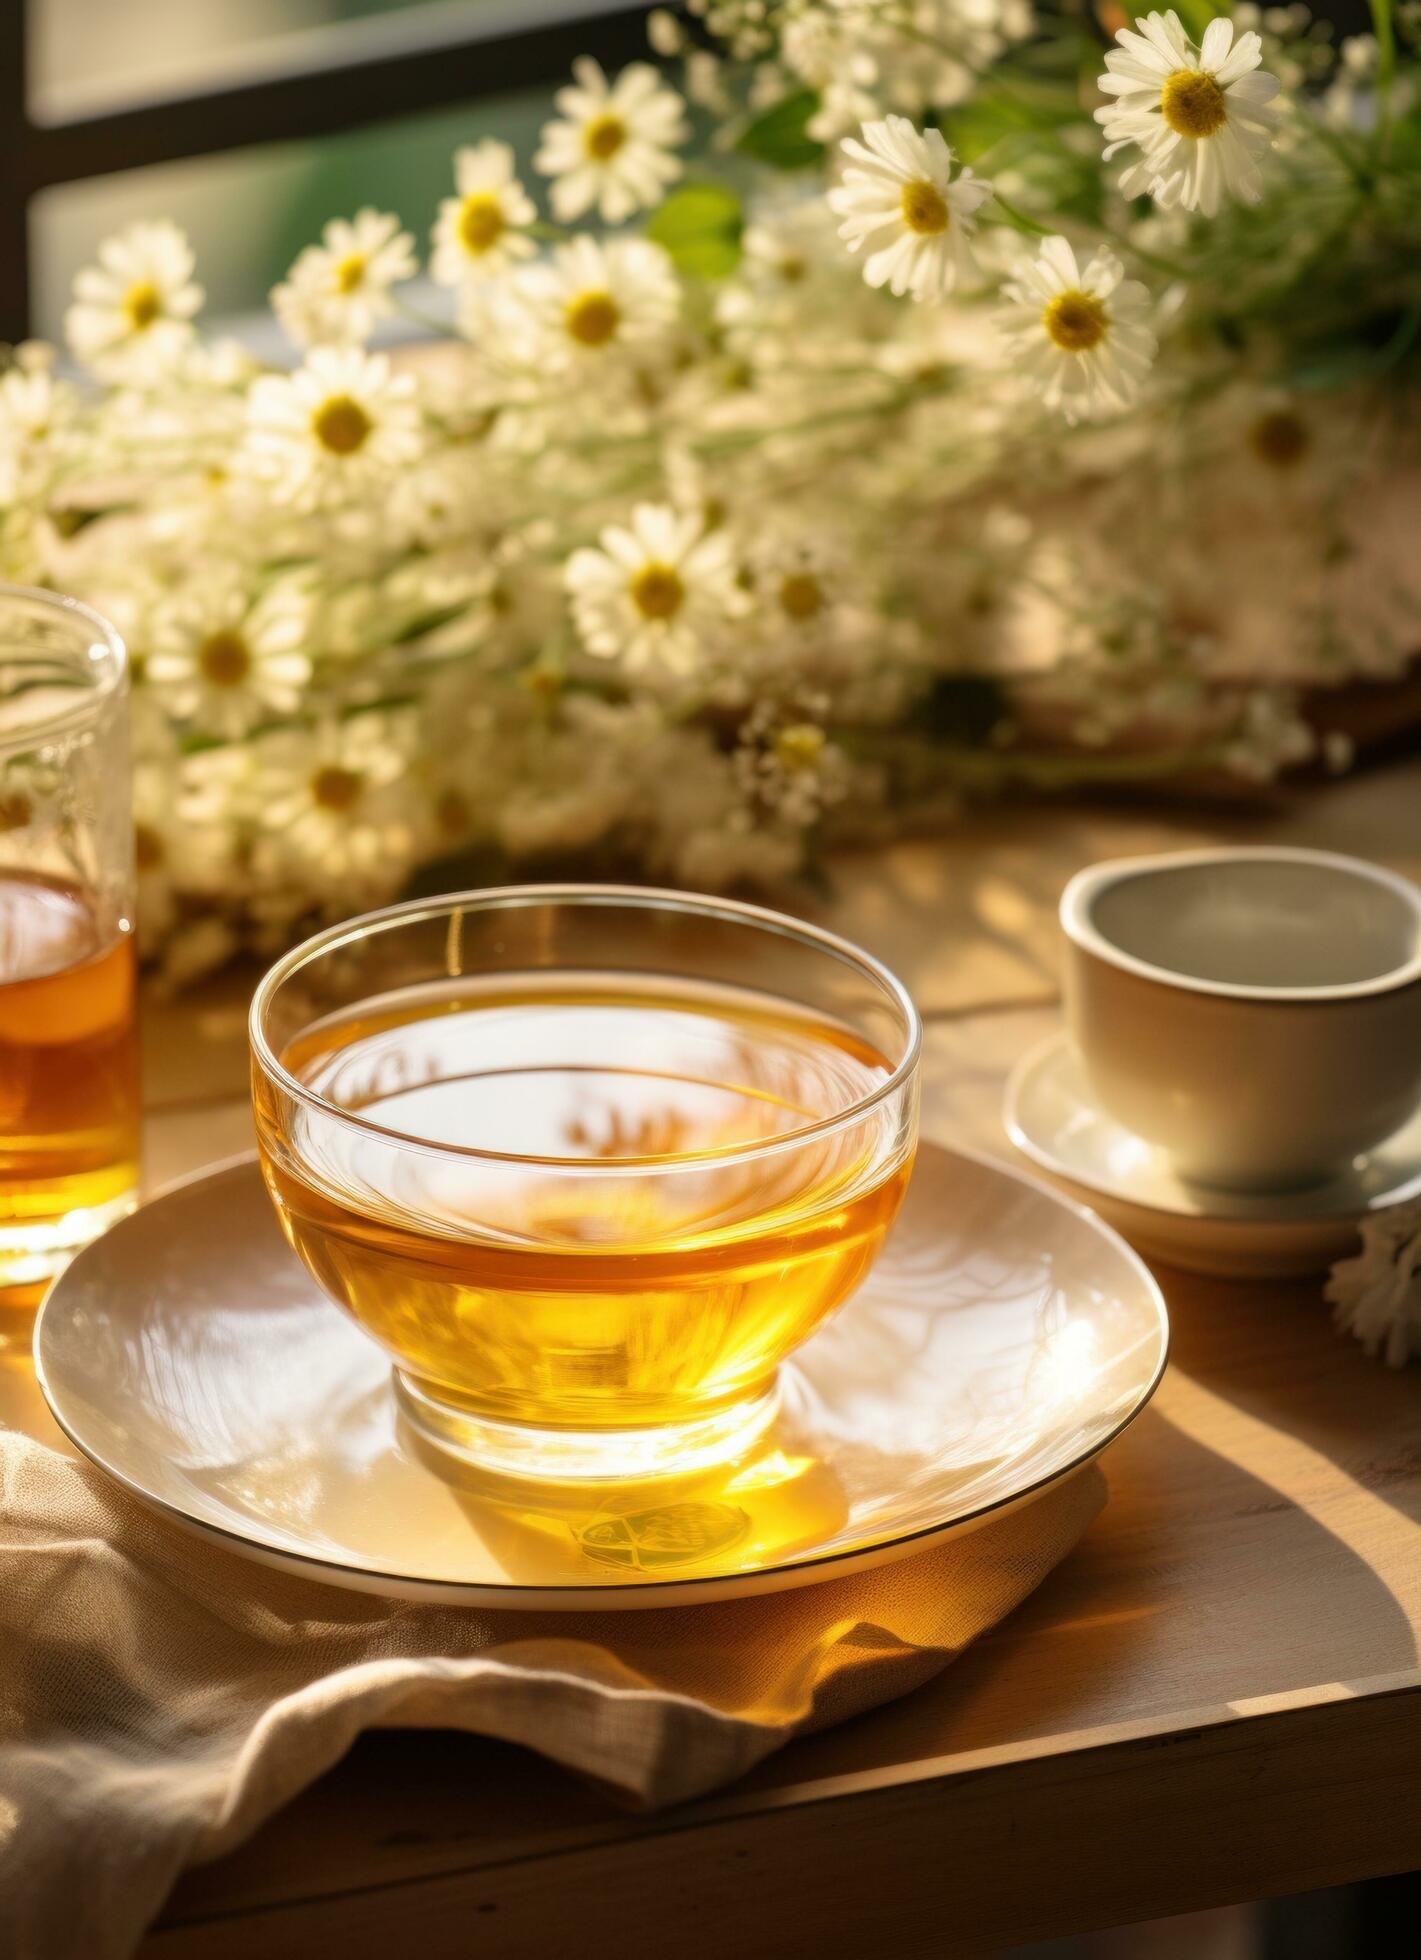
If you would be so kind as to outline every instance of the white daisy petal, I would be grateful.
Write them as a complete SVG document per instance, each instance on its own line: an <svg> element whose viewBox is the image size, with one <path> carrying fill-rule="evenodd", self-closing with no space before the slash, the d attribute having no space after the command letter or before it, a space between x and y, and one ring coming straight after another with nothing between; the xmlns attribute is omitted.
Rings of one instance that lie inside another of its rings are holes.
<svg viewBox="0 0 1421 1960"><path fill-rule="evenodd" d="M1058 236L1044 240L1036 259L1003 289L1013 302L998 321L1018 373L1040 390L1047 407L1060 408L1069 420L1127 406L1145 373L1157 342L1144 321L1140 285L1122 278L1122 266L1113 253L1101 249L1082 269L1068 240Z"/></svg>
<svg viewBox="0 0 1421 1960"><path fill-rule="evenodd" d="M1196 49L1173 12L1152 14L1117 34L1118 49L1108 54L1099 89L1111 99L1093 115L1104 131L1106 160L1133 144L1142 154L1120 177L1122 195L1150 194L1165 209L1176 204L1214 216L1225 192L1248 203L1262 195L1260 163L1271 142L1274 112L1269 107L1280 86L1276 77L1258 72L1263 43L1252 31L1235 38L1232 21L1219 16L1210 21Z"/></svg>
<svg viewBox="0 0 1421 1960"><path fill-rule="evenodd" d="M892 116L862 124L862 138L846 137L839 148L852 161L841 183L828 193L828 205L840 221L840 235L851 252L868 246L863 268L865 283L922 301L939 299L976 273L969 245L977 210L991 193L991 186L966 171L953 177L953 153L937 129L920 132L906 117Z"/></svg>
<svg viewBox="0 0 1421 1960"><path fill-rule="evenodd" d="M554 180L550 198L556 216L568 222L595 208L606 222L617 223L656 201L681 172L680 159L672 152L689 137L682 98L663 85L657 70L648 63L633 63L611 83L596 62L584 57L573 64L579 87L561 89L554 98L563 119L545 124L533 166Z"/></svg>

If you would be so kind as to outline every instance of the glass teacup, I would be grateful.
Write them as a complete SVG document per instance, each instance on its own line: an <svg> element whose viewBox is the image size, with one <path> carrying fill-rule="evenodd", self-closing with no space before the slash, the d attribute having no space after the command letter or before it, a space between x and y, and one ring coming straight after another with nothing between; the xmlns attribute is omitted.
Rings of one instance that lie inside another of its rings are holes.
<svg viewBox="0 0 1421 1960"><path fill-rule="evenodd" d="M779 1365L845 1298L869 1269L904 1195L916 1148L920 1023L904 987L876 961L835 936L759 908L671 892L580 886L493 889L396 906L323 932L276 964L257 991L251 1017L255 1116L265 1175L288 1238L317 1281L394 1359L397 1397L417 1432L492 1471L538 1477L625 1478L688 1471L738 1455L774 1415Z"/></svg>

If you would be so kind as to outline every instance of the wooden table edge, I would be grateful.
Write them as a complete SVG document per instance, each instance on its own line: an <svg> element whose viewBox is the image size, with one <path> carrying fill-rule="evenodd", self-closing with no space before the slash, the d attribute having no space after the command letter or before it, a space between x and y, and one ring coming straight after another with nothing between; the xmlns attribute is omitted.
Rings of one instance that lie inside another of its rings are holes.
<svg viewBox="0 0 1421 1960"><path fill-rule="evenodd" d="M526 1852L480 1859L472 1846L457 1863L410 1875L212 1910L185 1907L182 1886L141 1951L170 1960L226 1960L260 1932L264 1960L308 1951L312 1938L339 1938L346 1960L418 1936L432 1955L477 1913L481 1955L558 1951L573 1929L588 1954L653 1955L674 1939L683 1955L800 1951L870 1951L882 1936L883 1888L891 1890L894 1955L984 1952L1021 1941L1377 1876L1421 1866L1421 1674L1411 1671L1059 1736L699 1802L627 1826L623 1817ZM746 1942L735 1894L749 1883L794 1903L799 1918L762 1949ZM619 1918L607 1899L637 1899L636 1927ZM864 1860L877 1875L866 1892Z"/></svg>

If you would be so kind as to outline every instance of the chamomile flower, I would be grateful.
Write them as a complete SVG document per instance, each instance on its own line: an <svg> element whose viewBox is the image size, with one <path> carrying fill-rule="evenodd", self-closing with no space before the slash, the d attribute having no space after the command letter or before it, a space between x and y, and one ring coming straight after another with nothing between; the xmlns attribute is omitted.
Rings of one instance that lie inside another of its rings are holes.
<svg viewBox="0 0 1421 1960"><path fill-rule="evenodd" d="M751 557L756 591L772 631L780 635L821 637L834 623L840 606L834 554L827 542L804 536L785 536L772 527Z"/></svg>
<svg viewBox="0 0 1421 1960"><path fill-rule="evenodd" d="M140 223L105 241L99 249L99 264L80 271L74 283L74 302L66 313L65 334L75 356L103 380L144 385L161 378L182 355L193 335L192 319L203 303L203 290L192 281L195 260L185 235L170 223Z"/></svg>
<svg viewBox="0 0 1421 1960"><path fill-rule="evenodd" d="M1108 251L1099 251L1082 270L1067 239L1057 236L1044 241L1039 256L1002 287L1009 306L1002 315L1002 327L1024 372L1041 387L1047 406L1061 409L1069 421L1125 406L1135 394L1156 350L1156 339L1148 324L1150 298L1144 285L1124 279L1121 263Z"/></svg>
<svg viewBox="0 0 1421 1960"><path fill-rule="evenodd" d="M555 217L566 223L595 207L605 221L616 224L655 202L681 172L681 162L671 151L689 136L681 97L663 85L656 69L648 63L632 63L610 85L600 65L585 56L574 63L575 85L562 88L553 99L562 116L543 126L541 146L534 159L535 168L554 180L549 196Z"/></svg>
<svg viewBox="0 0 1421 1960"><path fill-rule="evenodd" d="M7 502L34 492L46 479L65 446L78 412L78 391L43 367L27 370L16 366L0 376L0 498Z"/></svg>
<svg viewBox="0 0 1421 1960"><path fill-rule="evenodd" d="M849 773L843 753L828 737L823 726L807 713L802 716L782 715L773 707L762 702L741 727L733 764L743 795L765 812L800 827L814 824L826 806L841 800L849 788Z"/></svg>
<svg viewBox="0 0 1421 1960"><path fill-rule="evenodd" d="M284 728L259 739L253 751L253 798L273 868L286 859L323 879L368 888L398 885L413 847L416 801L408 773L413 731L405 718L372 710L341 720L329 719L312 728Z"/></svg>
<svg viewBox="0 0 1421 1960"><path fill-rule="evenodd" d="M244 461L266 485L274 499L304 511L336 503L375 489L419 455L422 444L414 377L393 374L385 357L350 349L313 349L304 366L291 376L263 376L251 387Z"/></svg>
<svg viewBox="0 0 1421 1960"><path fill-rule="evenodd" d="M893 116L863 123L863 141L846 137L840 148L855 162L845 169L842 185L828 192L828 204L841 219L840 234L854 253L868 246L863 275L868 285L925 300L939 299L976 270L969 245L977 209L991 195L990 186L965 169L952 175L953 154L938 130L918 131L905 117Z"/></svg>
<svg viewBox="0 0 1421 1960"><path fill-rule="evenodd" d="M285 281L274 288L270 296L275 313L291 338L302 346L365 343L380 320L392 312L391 288L417 271L411 235L400 229L398 217L364 208L353 221L333 220L324 227L321 244L308 247L297 257Z"/></svg>
<svg viewBox="0 0 1421 1960"><path fill-rule="evenodd" d="M1356 1255L1334 1264L1323 1294L1333 1308L1333 1323L1341 1331L1355 1335L1370 1358L1380 1357L1393 1369L1421 1356L1421 1205L1415 1199L1386 1207L1361 1221L1362 1250Z"/></svg>
<svg viewBox="0 0 1421 1960"><path fill-rule="evenodd" d="M492 276L514 260L531 257L537 249L525 230L536 219L536 209L514 172L514 153L506 143L491 139L458 150L455 160L456 195L442 202L432 236L431 277L442 286L459 287L472 277Z"/></svg>
<svg viewBox="0 0 1421 1960"><path fill-rule="evenodd" d="M630 670L659 666L681 674L693 670L708 638L739 605L730 539L721 531L706 533L700 516L679 513L667 506L641 505L634 510L629 527L611 526L601 532L600 549L585 548L573 553L564 575L577 630L588 652L600 658L620 660Z"/></svg>
<svg viewBox="0 0 1421 1960"><path fill-rule="evenodd" d="M144 679L163 697L172 714L211 733L235 740L265 718L295 711L312 670L308 647L312 610L304 586L292 580L279 581L254 597L243 580L217 577L209 581L188 583L172 601L155 609Z"/></svg>
<svg viewBox="0 0 1421 1960"><path fill-rule="evenodd" d="M56 378L50 369L39 367L28 370L16 366L0 376L0 442L26 444L41 443L51 439L60 428L72 421L77 405L77 393L70 384Z"/></svg>
<svg viewBox="0 0 1421 1960"><path fill-rule="evenodd" d="M1126 197L1148 193L1160 204L1216 215L1224 191L1244 202L1257 203L1263 191L1259 161L1270 145L1278 113L1271 105L1281 86L1275 75L1259 71L1262 44L1257 32L1243 33L1235 43L1233 21L1222 17L1211 20L1197 49L1172 11L1136 21L1137 32L1122 28L1116 36L1121 48L1106 55L1108 73L1098 81L1102 91L1119 99L1094 112L1107 140L1106 159L1133 143L1142 153L1119 180Z"/></svg>
<svg viewBox="0 0 1421 1960"><path fill-rule="evenodd" d="M680 288L669 257L660 247L641 239L615 239L599 244L584 236L558 248L548 260L522 270L510 295L515 304L506 318L506 331L536 363L561 371L594 368L613 358L643 355L664 339L680 310Z"/></svg>

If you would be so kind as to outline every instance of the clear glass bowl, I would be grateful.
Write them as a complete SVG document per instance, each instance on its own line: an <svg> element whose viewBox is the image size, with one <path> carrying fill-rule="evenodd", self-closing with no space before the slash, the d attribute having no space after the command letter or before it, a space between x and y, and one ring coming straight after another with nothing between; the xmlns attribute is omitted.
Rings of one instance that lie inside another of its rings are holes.
<svg viewBox="0 0 1421 1960"><path fill-rule="evenodd" d="M904 987L878 963L837 937L760 908L671 892L579 886L502 888L400 905L324 932L279 961L256 992L251 1017L255 1117L265 1175L288 1238L322 1288L391 1354L402 1412L424 1437L494 1471L546 1478L622 1478L692 1470L739 1453L774 1414L779 1365L854 1289L876 1256L905 1192L917 1141L920 1023Z"/></svg>

